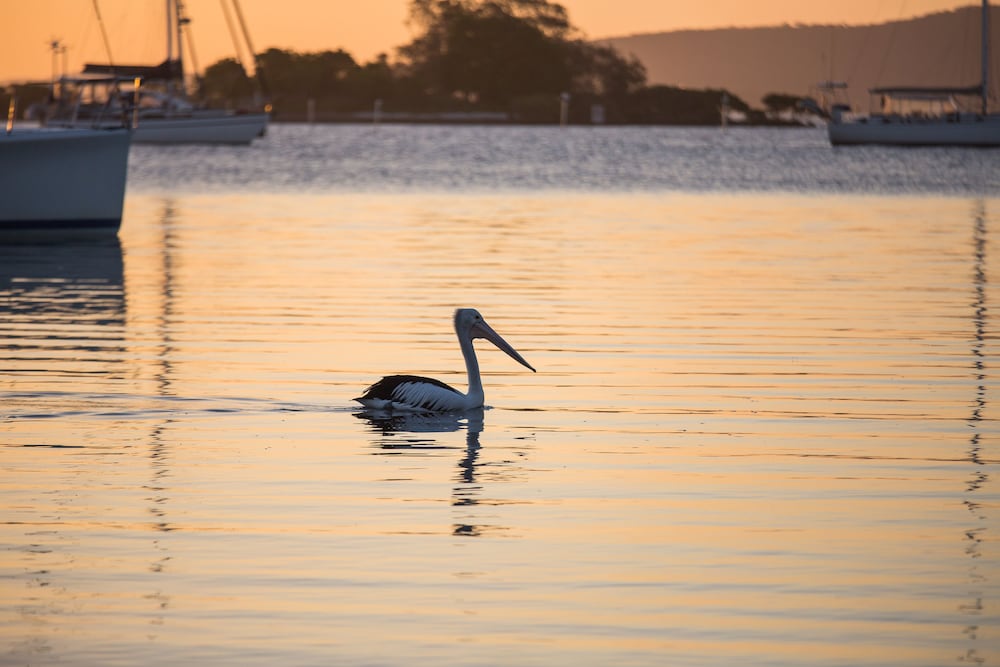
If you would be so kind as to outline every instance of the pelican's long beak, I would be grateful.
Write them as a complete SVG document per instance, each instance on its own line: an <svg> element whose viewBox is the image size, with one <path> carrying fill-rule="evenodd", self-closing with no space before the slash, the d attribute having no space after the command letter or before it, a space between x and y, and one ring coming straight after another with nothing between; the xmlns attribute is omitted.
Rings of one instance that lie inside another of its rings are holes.
<svg viewBox="0 0 1000 667"><path fill-rule="evenodd" d="M471 330L472 339L483 338L489 341L516 361L536 373L536 371L521 355L482 319L474 324Z"/></svg>

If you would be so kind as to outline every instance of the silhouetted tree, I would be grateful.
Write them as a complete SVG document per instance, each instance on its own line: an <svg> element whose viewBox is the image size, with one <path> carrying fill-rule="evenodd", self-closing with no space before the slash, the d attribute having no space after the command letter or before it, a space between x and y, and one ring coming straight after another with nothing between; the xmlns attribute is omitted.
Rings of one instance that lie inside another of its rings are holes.
<svg viewBox="0 0 1000 667"><path fill-rule="evenodd" d="M208 67L199 82L198 96L203 99L217 104L221 102L231 102L251 97L254 91L254 84L238 61L232 58L228 58L219 61Z"/></svg>
<svg viewBox="0 0 1000 667"><path fill-rule="evenodd" d="M407 74L420 82L428 93L453 97L493 108L504 108L520 97L571 92L575 89L603 94L630 89L645 82L645 72L637 61L623 59L613 48L595 46L578 37L562 6L545 0L412 0L411 19L424 33L398 50L407 66Z"/></svg>
<svg viewBox="0 0 1000 667"><path fill-rule="evenodd" d="M365 104L370 105L373 99L396 100L402 91L396 80L395 74L386 54L381 53L375 59L352 71L346 82L350 89L353 97Z"/></svg>
<svg viewBox="0 0 1000 667"><path fill-rule="evenodd" d="M635 57L624 58L614 47L596 45L581 40L574 43L575 54L573 91L579 93L588 93L618 100L644 86L646 81L646 69Z"/></svg>
<svg viewBox="0 0 1000 667"><path fill-rule="evenodd" d="M304 78L298 64L297 54L291 51L274 48L270 48L257 56L257 60L267 73L269 87L272 95L276 98L280 98L282 94L288 91L301 90L301 86L304 82Z"/></svg>
<svg viewBox="0 0 1000 667"><path fill-rule="evenodd" d="M259 56L260 65L268 72L268 82L271 93L277 97L284 95L318 97L344 91L345 83L359 68L352 56L343 50L301 54L293 51L271 48Z"/></svg>

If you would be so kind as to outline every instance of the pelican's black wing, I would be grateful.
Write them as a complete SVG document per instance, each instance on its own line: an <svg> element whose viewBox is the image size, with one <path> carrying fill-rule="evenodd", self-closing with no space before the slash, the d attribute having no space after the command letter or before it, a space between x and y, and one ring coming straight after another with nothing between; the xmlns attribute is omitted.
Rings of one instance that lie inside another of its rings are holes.
<svg viewBox="0 0 1000 667"><path fill-rule="evenodd" d="M393 375L384 377L366 389L364 393L360 398L365 399L371 399L392 400L394 397L394 392L400 385L408 383L424 383L432 385L448 390L457 394L462 394L458 390L436 379L411 375Z"/></svg>

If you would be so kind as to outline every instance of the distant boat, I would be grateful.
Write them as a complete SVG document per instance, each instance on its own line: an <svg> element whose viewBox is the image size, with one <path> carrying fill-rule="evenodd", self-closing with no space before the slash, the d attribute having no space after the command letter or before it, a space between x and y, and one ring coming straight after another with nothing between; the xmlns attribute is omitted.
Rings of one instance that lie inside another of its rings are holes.
<svg viewBox="0 0 1000 667"><path fill-rule="evenodd" d="M140 86L136 96L135 81L141 80L142 67L115 67L116 75L65 77L60 79L61 94L58 101L43 119L45 126L68 128L103 128L120 126L123 121L134 124L133 142L158 144L206 143L219 144L248 144L267 133L268 113L198 108L184 97ZM157 79L150 79L155 87Z"/></svg>
<svg viewBox="0 0 1000 667"><path fill-rule="evenodd" d="M72 236L98 233L116 233L120 226L123 206L131 132L126 128L98 129L14 128L9 123L7 133L0 132L0 218L0 233L30 236L55 234Z"/></svg>
<svg viewBox="0 0 1000 667"><path fill-rule="evenodd" d="M979 84L962 87L931 87L897 86L875 88L869 92L880 97L880 112L864 115L852 114L846 105L833 106L827 128L831 145L858 145L873 144L907 146L972 146L993 147L1000 146L1000 113L990 113L988 108L990 43L989 36L989 1L983 0L981 16L981 78ZM980 101L978 110L963 109L957 100L978 97Z"/></svg>
<svg viewBox="0 0 1000 667"><path fill-rule="evenodd" d="M137 143L171 144L190 143L249 144L256 138L265 135L269 119L267 111L212 109L201 106L187 97L182 54L183 26L189 22L178 0L166 0L168 30L166 60L158 65L87 64L82 74L75 77L62 77L54 103L45 111L42 121L48 127L111 127L120 125L125 116L134 127L133 141Z"/></svg>

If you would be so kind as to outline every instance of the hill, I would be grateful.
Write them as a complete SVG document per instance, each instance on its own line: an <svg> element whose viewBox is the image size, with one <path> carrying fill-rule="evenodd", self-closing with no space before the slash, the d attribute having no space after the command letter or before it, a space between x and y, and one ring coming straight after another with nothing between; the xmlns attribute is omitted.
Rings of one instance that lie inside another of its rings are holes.
<svg viewBox="0 0 1000 667"><path fill-rule="evenodd" d="M667 84L690 88L720 88L729 90L756 107L769 91L805 95L820 81L831 79L848 82L851 102L858 108L868 109L868 89L880 85L971 85L978 83L980 68L980 7L973 6L901 21L865 26L816 25L694 30L633 35L598 40L634 55L646 66L649 84ZM993 91L1000 90L996 83L1000 78L1000 8L992 7L991 15L993 55L991 59Z"/></svg>

